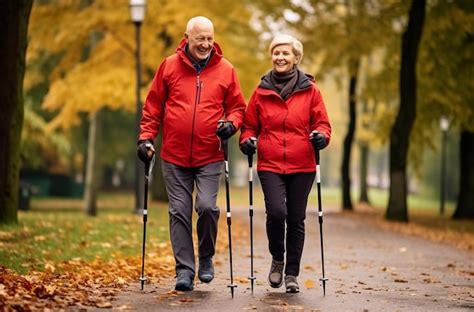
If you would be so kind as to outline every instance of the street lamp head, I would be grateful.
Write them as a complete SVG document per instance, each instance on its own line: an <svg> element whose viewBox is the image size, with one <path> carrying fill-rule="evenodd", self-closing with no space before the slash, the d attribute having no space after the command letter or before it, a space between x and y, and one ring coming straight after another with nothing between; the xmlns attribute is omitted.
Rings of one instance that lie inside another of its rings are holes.
<svg viewBox="0 0 474 312"><path fill-rule="evenodd" d="M132 23L133 22L137 24L141 24L145 18L146 0L130 0L130 11Z"/></svg>
<svg viewBox="0 0 474 312"><path fill-rule="evenodd" d="M447 131L449 127L449 120L446 116L442 115L444 116L441 116L440 121L440 127L442 131Z"/></svg>

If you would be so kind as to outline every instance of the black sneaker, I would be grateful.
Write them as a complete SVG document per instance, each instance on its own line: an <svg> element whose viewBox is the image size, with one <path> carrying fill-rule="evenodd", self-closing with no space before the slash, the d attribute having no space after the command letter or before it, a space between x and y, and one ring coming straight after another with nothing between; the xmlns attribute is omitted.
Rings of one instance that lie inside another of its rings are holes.
<svg viewBox="0 0 474 312"><path fill-rule="evenodd" d="M206 283L208 283L212 281L214 277L214 269L212 261L212 257L207 257L209 258L200 258L199 261L199 265L198 276L201 282Z"/></svg>
<svg viewBox="0 0 474 312"><path fill-rule="evenodd" d="M175 290L184 291L192 291L194 286L193 280L193 276L189 272L185 271L179 271L177 275L177 279L175 287Z"/></svg>
<svg viewBox="0 0 474 312"><path fill-rule="evenodd" d="M280 288L283 282L283 277L284 261L280 261L272 260L272 262L270 270L268 277L268 279L270 286L274 288Z"/></svg>

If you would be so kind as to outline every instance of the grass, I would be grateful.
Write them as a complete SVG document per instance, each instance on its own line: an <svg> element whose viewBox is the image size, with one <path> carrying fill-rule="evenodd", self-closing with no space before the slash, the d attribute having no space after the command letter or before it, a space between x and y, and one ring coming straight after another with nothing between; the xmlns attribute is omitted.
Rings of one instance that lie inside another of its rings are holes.
<svg viewBox="0 0 474 312"><path fill-rule="evenodd" d="M0 263L5 266L23 274L33 270L43 270L48 263L54 263L71 260L79 260L90 261L96 258L107 260L116 257L137 256L141 255L142 229L142 216L132 214L133 200L132 195L106 195L98 199L98 216L94 217L86 216L82 209L82 201L75 199L33 199L31 203L31 209L26 212L19 211L19 223L15 225L0 225ZM148 241L153 245L169 239L167 207L164 203L153 203L149 209L148 228Z"/></svg>

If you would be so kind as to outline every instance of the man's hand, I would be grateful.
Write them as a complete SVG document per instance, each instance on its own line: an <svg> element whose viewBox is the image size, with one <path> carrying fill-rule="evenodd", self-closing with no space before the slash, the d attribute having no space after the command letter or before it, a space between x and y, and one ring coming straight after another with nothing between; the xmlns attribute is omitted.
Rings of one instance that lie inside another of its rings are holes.
<svg viewBox="0 0 474 312"><path fill-rule="evenodd" d="M145 163L149 162L155 152L154 145L153 147L153 142L150 140L139 140L137 144L137 154L139 159Z"/></svg>
<svg viewBox="0 0 474 312"><path fill-rule="evenodd" d="M240 145L240 149L242 152L244 154L248 156L255 154L257 148L255 144L256 139L254 138L248 138L241 144Z"/></svg>
<svg viewBox="0 0 474 312"><path fill-rule="evenodd" d="M216 135L220 137L221 140L226 140L230 138L234 133L235 132L235 128L231 121L226 121L222 123L221 123L217 130L216 131Z"/></svg>
<svg viewBox="0 0 474 312"><path fill-rule="evenodd" d="M327 142L325 137L324 134L321 133L315 130L311 132L310 136L310 140L315 150L321 150L323 149L327 146Z"/></svg>

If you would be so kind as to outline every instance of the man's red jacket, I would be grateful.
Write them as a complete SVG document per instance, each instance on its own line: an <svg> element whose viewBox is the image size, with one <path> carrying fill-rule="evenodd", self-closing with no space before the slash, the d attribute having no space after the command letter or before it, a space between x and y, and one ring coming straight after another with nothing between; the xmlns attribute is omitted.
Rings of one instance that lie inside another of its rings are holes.
<svg viewBox="0 0 474 312"><path fill-rule="evenodd" d="M215 133L220 118L232 122L236 130L240 128L246 106L235 69L230 62L223 58L221 49L218 44L214 42L214 52L206 67L198 74L185 52L185 41L183 38L174 55L168 57L163 61L155 75L143 108L140 129L139 140L149 139L154 140L162 127L162 141L161 156L163 160L179 166L191 168L203 166L223 159L223 152L219 149L220 143Z"/></svg>

